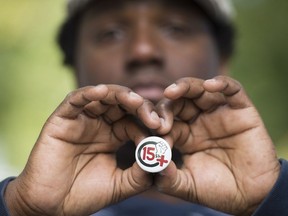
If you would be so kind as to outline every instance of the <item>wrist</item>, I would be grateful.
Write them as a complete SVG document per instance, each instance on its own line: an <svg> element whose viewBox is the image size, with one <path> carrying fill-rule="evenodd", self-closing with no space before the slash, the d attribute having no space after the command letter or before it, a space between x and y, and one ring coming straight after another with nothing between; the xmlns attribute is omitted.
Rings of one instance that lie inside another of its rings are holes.
<svg viewBox="0 0 288 216"><path fill-rule="evenodd" d="M29 203L29 198L26 197L26 193L22 193L22 190L20 185L18 179L15 179L8 184L6 189L4 193L4 199L9 212L9 216L30 216L43 215L42 213L36 212L34 209L36 208L32 208L30 201Z"/></svg>

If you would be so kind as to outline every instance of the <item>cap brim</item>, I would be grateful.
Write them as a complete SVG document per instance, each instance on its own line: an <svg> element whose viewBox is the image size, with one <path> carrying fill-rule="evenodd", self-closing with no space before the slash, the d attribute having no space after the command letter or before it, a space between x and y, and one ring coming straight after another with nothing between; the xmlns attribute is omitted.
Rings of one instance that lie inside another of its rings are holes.
<svg viewBox="0 0 288 216"><path fill-rule="evenodd" d="M223 22L227 23L232 21L234 14L233 5L232 7L231 0L193 0L196 4L200 6L209 16L219 22ZM69 0L68 3L68 17L72 17L78 13L90 3L96 0Z"/></svg>

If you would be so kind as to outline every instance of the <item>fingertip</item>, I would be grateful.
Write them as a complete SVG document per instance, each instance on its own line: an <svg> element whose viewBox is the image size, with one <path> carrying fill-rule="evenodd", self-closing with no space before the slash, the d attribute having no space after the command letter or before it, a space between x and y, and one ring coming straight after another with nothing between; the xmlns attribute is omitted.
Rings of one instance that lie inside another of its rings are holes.
<svg viewBox="0 0 288 216"><path fill-rule="evenodd" d="M175 176L175 172L177 171L176 163L175 165L174 161L171 160L171 161L167 167L159 173L160 176L164 176L166 177L171 176Z"/></svg>
<svg viewBox="0 0 288 216"><path fill-rule="evenodd" d="M176 96L177 98L177 94L179 90L179 86L175 83L173 83L164 90L164 96L171 99L175 99Z"/></svg>
<svg viewBox="0 0 288 216"><path fill-rule="evenodd" d="M99 84L99 85L94 86L91 88L91 92L90 89L85 95L89 100L94 101L101 99L107 96L109 90L107 86L103 84Z"/></svg>
<svg viewBox="0 0 288 216"><path fill-rule="evenodd" d="M169 165L162 171L157 174L155 180L155 185L158 191L162 192L166 192L170 190L170 187L177 177L177 168L174 162L172 160Z"/></svg>
<svg viewBox="0 0 288 216"><path fill-rule="evenodd" d="M160 117L160 121L161 125L160 126L157 130L158 133L164 135L162 134L167 134L171 129L172 128L172 124L168 122L164 118Z"/></svg>
<svg viewBox="0 0 288 216"><path fill-rule="evenodd" d="M170 91L175 91L177 89L177 85L178 84L174 83L172 84L165 89L165 90Z"/></svg>
<svg viewBox="0 0 288 216"><path fill-rule="evenodd" d="M152 185L152 178L151 173L149 173L145 171L142 169L141 168L135 161L132 167L132 173L134 178L139 184L144 186L148 188L149 187Z"/></svg>
<svg viewBox="0 0 288 216"><path fill-rule="evenodd" d="M108 92L108 87L107 86L103 84L100 84L96 86L95 85L94 90L98 92L104 92L102 93Z"/></svg>
<svg viewBox="0 0 288 216"><path fill-rule="evenodd" d="M211 79L209 79L205 80L203 84L206 85L215 85L216 82L217 84L217 79L213 78Z"/></svg>
<svg viewBox="0 0 288 216"><path fill-rule="evenodd" d="M156 108L160 118L160 122L161 126L158 128L157 132L163 135L164 134L168 133L171 129L173 125L174 120L173 107L171 102L169 99L165 99L158 103L157 107Z"/></svg>
<svg viewBox="0 0 288 216"><path fill-rule="evenodd" d="M160 118L156 111L151 111L145 119L143 116L143 121L146 126L151 129L155 129L156 130L161 127L161 123Z"/></svg>
<svg viewBox="0 0 288 216"><path fill-rule="evenodd" d="M143 97L136 93L132 91L128 93L130 94L129 95L130 99L134 100L138 102L143 102Z"/></svg>
<svg viewBox="0 0 288 216"><path fill-rule="evenodd" d="M152 111L150 114L152 120L156 121L154 122L159 122L160 124L160 118L158 114L156 113L158 112Z"/></svg>
<svg viewBox="0 0 288 216"><path fill-rule="evenodd" d="M206 80L205 80L203 84L204 89L210 92L214 92L219 91L219 90L222 86L223 84L222 80L214 78Z"/></svg>
<svg viewBox="0 0 288 216"><path fill-rule="evenodd" d="M244 90L240 82L230 77L226 76L218 76L212 79L204 81L204 88L212 93L217 92L219 92L223 94L227 102L230 106L230 107L238 109L240 108L244 108L252 105L251 101L250 100Z"/></svg>

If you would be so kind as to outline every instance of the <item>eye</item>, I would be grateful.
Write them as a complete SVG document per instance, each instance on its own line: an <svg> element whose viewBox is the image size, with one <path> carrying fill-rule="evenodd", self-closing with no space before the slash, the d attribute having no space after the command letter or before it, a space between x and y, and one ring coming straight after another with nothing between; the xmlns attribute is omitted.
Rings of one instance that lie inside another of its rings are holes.
<svg viewBox="0 0 288 216"><path fill-rule="evenodd" d="M119 41L123 39L125 35L125 32L123 28L119 27L111 27L107 28L97 29L93 36L95 42L98 43L102 43L114 42Z"/></svg>
<svg viewBox="0 0 288 216"><path fill-rule="evenodd" d="M160 25L161 30L164 34L164 35L174 39L190 39L198 35L203 34L211 33L210 28L207 23L202 20L196 19L193 20L189 19L186 20L182 19L168 19L163 21Z"/></svg>
<svg viewBox="0 0 288 216"><path fill-rule="evenodd" d="M162 24L162 29L165 34L169 36L176 37L180 37L190 35L192 32L192 30L190 26L186 24L179 23L173 22L170 22Z"/></svg>

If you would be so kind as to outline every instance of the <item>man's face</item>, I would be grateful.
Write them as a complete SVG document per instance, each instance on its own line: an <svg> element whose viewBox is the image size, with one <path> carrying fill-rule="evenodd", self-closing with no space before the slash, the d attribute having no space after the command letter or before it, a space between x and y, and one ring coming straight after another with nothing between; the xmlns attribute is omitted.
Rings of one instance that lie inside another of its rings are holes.
<svg viewBox="0 0 288 216"><path fill-rule="evenodd" d="M86 11L80 24L79 34L76 52L76 69L79 86L94 85L102 83L107 84L119 84L130 88L142 96L154 102L159 101L163 96L163 89L182 77L194 77L206 79L214 76L220 73L220 58L211 30L209 23L199 9L181 1L171 1L149 0L129 0L109 0L102 4L98 4Z"/></svg>

